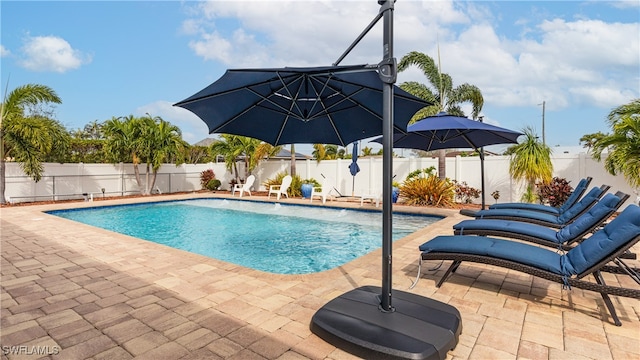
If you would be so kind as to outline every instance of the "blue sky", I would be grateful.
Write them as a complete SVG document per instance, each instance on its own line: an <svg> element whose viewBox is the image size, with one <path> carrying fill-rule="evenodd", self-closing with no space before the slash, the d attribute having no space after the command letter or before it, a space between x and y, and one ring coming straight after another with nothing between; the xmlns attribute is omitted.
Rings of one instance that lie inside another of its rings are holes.
<svg viewBox="0 0 640 360"><path fill-rule="evenodd" d="M204 123L191 113L171 105L193 94L217 79L229 68L300 66L325 66L334 62L378 13L377 1L66 1L0 1L1 20L0 65L2 92L29 83L44 84L54 89L64 102L56 107L56 116L70 131L96 120L100 122L114 117L150 113L182 128L184 140L193 143L210 136ZM635 1L429 1L398 0L395 5L395 56L398 60L409 51L420 51L437 59L439 46L442 70L452 76L455 85L467 83L479 86L486 100L482 113L486 122L516 130L531 126L542 135L542 102L545 102L545 139L550 146L577 146L582 135L599 131L608 132L606 115L615 107L640 97L640 3ZM381 21L341 64L377 63L382 59ZM418 69L411 68L399 74L398 84L405 81L428 82ZM302 145L296 148L310 154L310 147Z"/></svg>

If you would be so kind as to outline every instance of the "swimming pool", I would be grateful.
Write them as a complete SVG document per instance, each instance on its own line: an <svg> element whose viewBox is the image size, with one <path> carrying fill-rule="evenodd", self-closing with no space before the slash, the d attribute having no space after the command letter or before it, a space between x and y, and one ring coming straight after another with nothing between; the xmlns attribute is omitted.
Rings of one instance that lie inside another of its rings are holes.
<svg viewBox="0 0 640 360"><path fill-rule="evenodd" d="M380 212L329 208L298 205L285 205L264 202L218 199L196 199L187 200L51 211L50 214L176 248L262 271L283 274L302 274L318 272L334 268L379 248L382 242L382 221ZM393 240L399 239L442 218L440 217L423 215L393 214Z"/></svg>

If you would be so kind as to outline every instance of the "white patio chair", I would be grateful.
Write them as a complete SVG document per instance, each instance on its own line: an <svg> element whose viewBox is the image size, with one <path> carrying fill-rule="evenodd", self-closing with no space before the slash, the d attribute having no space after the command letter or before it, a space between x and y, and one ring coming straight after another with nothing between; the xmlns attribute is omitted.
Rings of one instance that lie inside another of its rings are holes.
<svg viewBox="0 0 640 360"><path fill-rule="evenodd" d="M361 202L360 206L363 206L365 200L371 200L372 203L375 202L375 206L378 207L382 198L382 193L377 190L372 191L372 192L360 195L360 198Z"/></svg>
<svg viewBox="0 0 640 360"><path fill-rule="evenodd" d="M275 194L277 195L277 199L279 202L281 195L285 195L288 199L288 194L287 192L292 182L292 178L290 175L286 175L282 180L282 183L279 185L272 185L269 187L268 198L270 198L271 194Z"/></svg>
<svg viewBox="0 0 640 360"><path fill-rule="evenodd" d="M321 197L323 205L325 203L327 198L329 197L329 193L332 191L333 187L333 180L330 178L325 178L323 182L321 187L314 187L311 194L310 198L310 202L312 202L314 197L319 196L317 197Z"/></svg>
<svg viewBox="0 0 640 360"><path fill-rule="evenodd" d="M239 191L239 197L243 196L244 192L247 192L251 197L251 192L250 190L253 185L255 181L255 177L254 175L250 175L246 180L244 184L235 184L233 189L232 192L232 196L234 196L236 191Z"/></svg>

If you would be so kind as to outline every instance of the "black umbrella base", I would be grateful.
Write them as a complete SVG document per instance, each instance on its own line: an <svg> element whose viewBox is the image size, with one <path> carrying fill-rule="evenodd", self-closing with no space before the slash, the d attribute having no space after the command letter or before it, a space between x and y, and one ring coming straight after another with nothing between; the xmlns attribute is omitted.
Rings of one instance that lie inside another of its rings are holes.
<svg viewBox="0 0 640 360"><path fill-rule="evenodd" d="M365 286L350 291L330 301L314 314L311 324L311 332L337 347L360 357L381 359L385 358L420 359L441 360L446 358L447 352L457 345L462 326L460 312L452 306L428 298L405 292L394 290L392 301L395 312L384 312L379 310L381 287Z"/></svg>

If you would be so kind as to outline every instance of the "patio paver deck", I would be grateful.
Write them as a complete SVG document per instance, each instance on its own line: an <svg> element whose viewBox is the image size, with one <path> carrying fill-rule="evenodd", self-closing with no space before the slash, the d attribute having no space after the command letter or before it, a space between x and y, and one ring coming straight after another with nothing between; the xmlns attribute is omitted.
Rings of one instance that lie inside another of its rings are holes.
<svg viewBox="0 0 640 360"><path fill-rule="evenodd" d="M315 336L309 329L310 320L317 309L336 296L362 285L380 285L380 249L333 270L307 275L274 275L246 268L63 219L41 212L46 210L140 202L149 198L104 201L5 207L1 208L1 254L0 341L3 359L278 359L347 359L355 357ZM505 269L466 263L439 289L434 286L445 270L425 271L415 289L408 290L417 271L418 245L439 234L452 234L452 225L464 218L455 211L425 208L409 208L415 211L448 216L444 219L394 243L393 289L408 291L448 303L458 308L462 315L463 327L458 346L447 354L447 359L640 359L640 303L633 299L612 297L623 326L613 326L600 295L576 289L565 291L557 284ZM638 287L625 276L606 274L606 282ZM213 196L201 194L156 196L153 200ZM360 202L334 202L326 206L359 207ZM291 198L282 203L309 203ZM396 210L410 209L397 205ZM252 199L267 200L254 195ZM426 263L427 268L438 264Z"/></svg>

